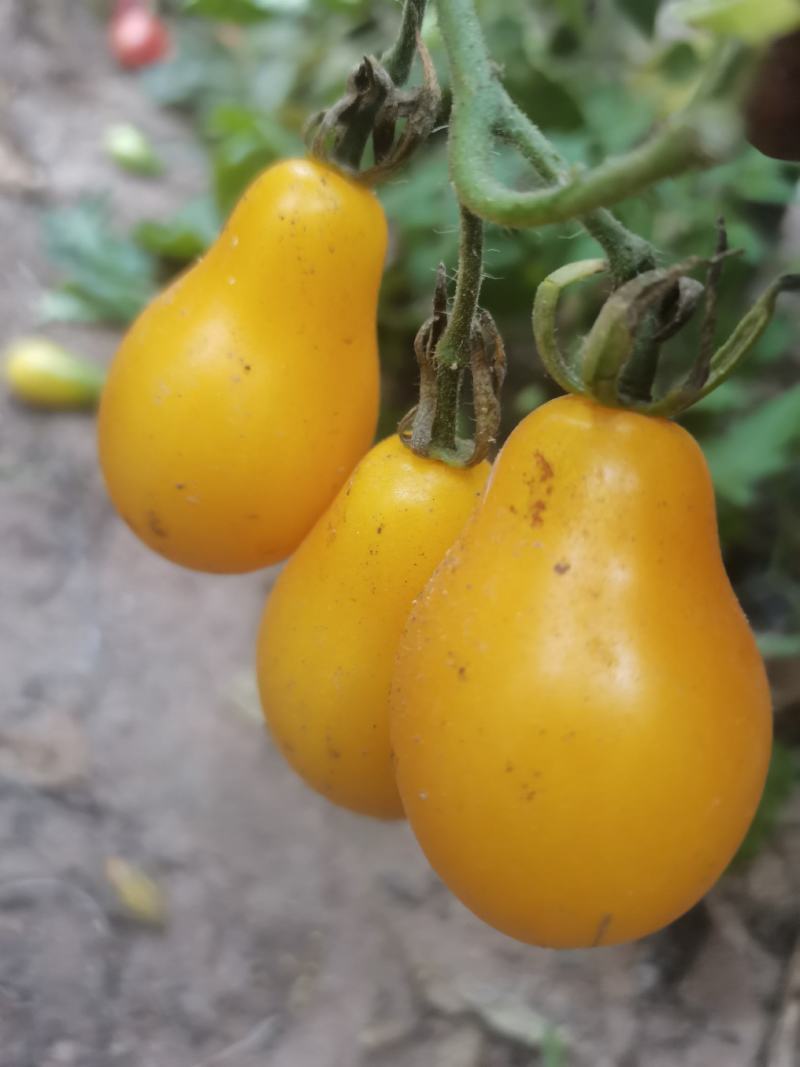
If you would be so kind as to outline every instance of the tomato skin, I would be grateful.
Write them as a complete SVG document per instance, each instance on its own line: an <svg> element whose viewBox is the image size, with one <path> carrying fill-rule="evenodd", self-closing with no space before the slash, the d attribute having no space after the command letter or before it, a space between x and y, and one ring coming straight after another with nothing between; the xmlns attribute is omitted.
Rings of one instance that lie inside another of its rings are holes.
<svg viewBox="0 0 800 1067"><path fill-rule="evenodd" d="M118 5L112 18L109 28L109 47L113 56L123 68L134 69L151 65L163 58L170 49L170 35L164 22L153 12L139 3L126 2Z"/></svg>
<svg viewBox="0 0 800 1067"><path fill-rule="evenodd" d="M770 696L763 663L720 561L712 483L700 449L686 432L668 421L601 407L583 398L565 397L544 405L519 424L497 459L483 502L417 602L400 643L392 693L392 735L400 791L409 821L431 863L452 891L487 923L524 942L563 948L614 944L647 935L681 915L707 891L728 864L748 827L762 791L771 747Z"/></svg>
<svg viewBox="0 0 800 1067"><path fill-rule="evenodd" d="M281 560L297 546L371 444L377 419L379 384L376 335L376 302L388 236L383 211L372 193L316 161L295 160L278 163L260 176L241 200L220 238L204 258L152 302L130 329L112 364L100 407L99 454L108 489L116 508L145 543L167 558L190 568L225 573L250 571Z"/></svg>
<svg viewBox="0 0 800 1067"><path fill-rule="evenodd" d="M490 469L487 463L462 471L412 454L395 435L373 447L283 570L267 602L258 643L258 678L267 723L288 761L306 782L333 802L360 813L380 818L400 818L403 813L394 778L389 742L388 701L395 650L412 603L476 505Z"/></svg>

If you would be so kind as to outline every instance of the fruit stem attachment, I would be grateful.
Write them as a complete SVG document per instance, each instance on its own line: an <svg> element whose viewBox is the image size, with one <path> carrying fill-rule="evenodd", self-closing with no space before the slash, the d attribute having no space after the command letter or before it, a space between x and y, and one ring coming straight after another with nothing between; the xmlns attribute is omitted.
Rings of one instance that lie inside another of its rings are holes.
<svg viewBox="0 0 800 1067"><path fill-rule="evenodd" d="M456 449L458 411L464 372L470 365L473 326L476 316L483 277L483 221L460 204L460 235L459 266L454 304L445 330L435 350L435 365L437 377L437 408L432 430L431 445L436 450L450 451Z"/></svg>
<svg viewBox="0 0 800 1067"><path fill-rule="evenodd" d="M722 263L738 252L728 248L724 227L720 225L716 254L707 260L696 256L669 267L643 273L612 292L603 305L589 333L585 336L575 357L561 347L556 315L563 290L607 269L603 260L590 260L561 267L543 281L536 293L533 316L533 328L539 354L549 374L567 392L587 395L610 407L621 407L651 415L674 418L722 384L750 352L769 325L780 293L800 291L800 274L787 274L776 279L742 318L726 341L713 352L717 295ZM690 370L670 385L654 382L660 347L686 325L704 297L705 309L699 349ZM705 286L687 275L701 267L708 269ZM644 367L636 364L644 356Z"/></svg>
<svg viewBox="0 0 800 1067"><path fill-rule="evenodd" d="M505 353L501 337L491 316L479 304L483 273L483 222L461 204L459 269L453 308L447 313L447 275L443 264L438 268L432 315L420 329L415 342L415 351L420 369L420 403L400 422L399 435L406 445L417 454L436 458L455 466L471 466L486 458L497 437L500 420L499 395L505 375ZM465 375L471 380L475 432L468 438L459 437L458 428Z"/></svg>
<svg viewBox="0 0 800 1067"><path fill-rule="evenodd" d="M425 142L434 129L441 100L435 68L421 37L421 27L427 0L405 0L400 28L395 43L379 60L367 55L349 76L345 95L330 108L313 116L305 129L311 155L339 166L366 184L373 185L389 177L404 164L420 144ZM424 79L421 88L402 92L400 88L408 80L416 53L421 59ZM362 158L371 137L374 145L374 164L361 172ZM402 119L407 120L402 134L396 139L397 123Z"/></svg>

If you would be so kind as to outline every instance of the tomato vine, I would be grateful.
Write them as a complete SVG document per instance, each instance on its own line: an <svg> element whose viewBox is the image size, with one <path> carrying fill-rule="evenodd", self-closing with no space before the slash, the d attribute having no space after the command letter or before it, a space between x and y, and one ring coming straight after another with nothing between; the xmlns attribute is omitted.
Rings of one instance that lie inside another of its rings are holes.
<svg viewBox="0 0 800 1067"><path fill-rule="evenodd" d="M507 92L490 56L473 0L435 0L438 24L449 70L448 150L452 185L461 207L461 236L456 291L451 313L443 308L421 332L417 354L421 365L427 361L419 404L403 423L403 438L412 450L460 465L478 462L497 431L500 339L479 301L483 271L483 223L487 222L511 228L533 228L577 219L602 248L606 260L567 265L545 280L534 303L534 333L545 368L564 389L597 397L602 403L670 416L676 415L724 381L764 331L779 293L800 286L794 274L776 280L717 353L713 351L716 293L726 252L660 268L658 249L623 225L609 207L663 179L723 163L743 144L744 99L768 41L756 26L718 38L710 52L703 76L689 102L641 144L592 168L571 167ZM351 78L347 96L313 123L313 150L357 171L371 135L376 163L360 172L361 181L376 183L395 173L433 130L441 104L436 75L420 34L427 0L406 0L397 39L380 61L367 56ZM560 288L602 271L609 275L612 291L575 361L562 350L555 335ZM662 344L686 325L706 293L702 347L689 374L656 396L654 390ZM493 158L500 142L516 150L532 169L534 188L519 190L494 175ZM458 431L465 377L471 377L476 423L472 440L461 440ZM400 90L410 76L415 53L422 58L424 85L408 93ZM703 265L709 270L705 285L688 276ZM395 130L402 119L406 127L395 143Z"/></svg>

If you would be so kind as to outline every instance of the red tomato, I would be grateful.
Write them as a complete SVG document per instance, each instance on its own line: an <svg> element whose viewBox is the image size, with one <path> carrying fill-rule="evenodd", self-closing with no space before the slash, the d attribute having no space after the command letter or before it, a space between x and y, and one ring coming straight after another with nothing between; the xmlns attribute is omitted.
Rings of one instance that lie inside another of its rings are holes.
<svg viewBox="0 0 800 1067"><path fill-rule="evenodd" d="M133 0L120 0L111 21L109 32L109 46L112 54L119 64L129 70L153 64L164 57L170 46L169 33L164 23L153 11Z"/></svg>

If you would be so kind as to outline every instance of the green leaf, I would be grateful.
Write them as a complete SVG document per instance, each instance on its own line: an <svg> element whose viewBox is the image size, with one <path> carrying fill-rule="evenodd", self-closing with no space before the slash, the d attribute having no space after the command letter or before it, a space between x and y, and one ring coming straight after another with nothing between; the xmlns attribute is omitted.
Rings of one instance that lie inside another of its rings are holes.
<svg viewBox="0 0 800 1067"><path fill-rule="evenodd" d="M239 23L249 23L259 21L279 13L298 13L308 9L308 0L184 0L183 10L186 14Z"/></svg>
<svg viewBox="0 0 800 1067"><path fill-rule="evenodd" d="M151 97L163 106L188 108L198 113L221 97L234 99L246 94L249 71L241 62L240 51L225 46L213 36L210 25L200 23L188 29L183 27L178 39L178 45L172 58L149 68L140 75L140 82Z"/></svg>
<svg viewBox="0 0 800 1067"><path fill-rule="evenodd" d="M667 46L659 57L658 69L671 81L681 83L695 77L702 61L695 48L688 41L676 41Z"/></svg>
<svg viewBox="0 0 800 1067"><path fill-rule="evenodd" d="M521 418L527 415L543 403L546 397L545 389L541 386L536 384L529 384L521 389L513 396L512 407L514 414Z"/></svg>
<svg viewBox="0 0 800 1067"><path fill-rule="evenodd" d="M690 25L724 35L730 35L754 43L765 42L771 38L790 31L800 25L800 11L796 0L695 0L682 0L673 6L674 16Z"/></svg>
<svg viewBox="0 0 800 1067"><path fill-rule="evenodd" d="M738 507L745 507L753 503L758 487L763 480L781 471L789 462L794 447L800 444L800 384L762 404L753 412L735 419L723 434L705 444L705 451L716 489L721 498Z"/></svg>
<svg viewBox="0 0 800 1067"><path fill-rule="evenodd" d="M106 321L106 312L103 305L93 300L89 295L71 292L67 289L57 289L44 292L36 306L38 320L43 324L60 322L64 323L89 324Z"/></svg>
<svg viewBox="0 0 800 1067"><path fill-rule="evenodd" d="M757 635L757 643L762 655L765 659L792 659L800 656L800 634L772 633L763 632Z"/></svg>
<svg viewBox="0 0 800 1067"><path fill-rule="evenodd" d="M618 0L620 8L638 27L644 34L652 35L655 25L655 21L660 5L660 0Z"/></svg>
<svg viewBox="0 0 800 1067"><path fill-rule="evenodd" d="M654 113L653 103L641 94L632 93L627 85L616 82L597 83L582 99L589 129L596 131L606 154L615 154L623 152L647 133L653 121Z"/></svg>
<svg viewBox="0 0 800 1067"><path fill-rule="evenodd" d="M533 69L526 67L524 80L516 84L513 79L507 79L509 91L534 122L545 130L575 131L584 127L584 119L580 103L564 83L541 68Z"/></svg>
<svg viewBox="0 0 800 1067"><path fill-rule="evenodd" d="M774 746L764 792L753 822L733 862L739 864L751 861L773 834L780 815L794 787L800 779L800 767L794 752L777 741Z"/></svg>
<svg viewBox="0 0 800 1067"><path fill-rule="evenodd" d="M212 161L216 199L220 211L224 216L229 212L251 181L267 166L278 159L295 154L301 147L298 139L286 130L274 119L242 105L221 104L212 110L205 123L206 133L214 146L212 150Z"/></svg>
<svg viewBox="0 0 800 1067"><path fill-rule="evenodd" d="M588 10L585 0L556 0L556 6L559 10L564 21L575 33L580 34L587 28L589 16Z"/></svg>
<svg viewBox="0 0 800 1067"><path fill-rule="evenodd" d="M689 414L721 414L741 410L747 406L751 399L752 393L751 387L740 378L736 377L725 382L689 409Z"/></svg>
<svg viewBox="0 0 800 1067"><path fill-rule="evenodd" d="M769 329L760 340L756 348L743 366L743 370L755 371L763 373L763 368L770 363L785 357L792 349L795 342L796 326L787 313L777 308Z"/></svg>
<svg viewBox="0 0 800 1067"><path fill-rule="evenodd" d="M220 226L220 218L213 200L209 197L203 197L188 204L169 220L161 222L146 219L133 230L133 238L145 250L164 259L180 262L190 261L201 255L217 237Z"/></svg>
<svg viewBox="0 0 800 1067"><path fill-rule="evenodd" d="M86 198L74 206L53 210L44 217L44 234L46 247L51 259L68 275L58 294L51 294L44 302L42 312L48 319L67 318L73 321L101 321L127 325L145 305L156 291L156 272L154 259L131 240L113 233L107 202L100 198Z"/></svg>
<svg viewBox="0 0 800 1067"><path fill-rule="evenodd" d="M796 168L781 165L763 155L752 147L748 147L733 161L715 169L715 178L716 182L724 182L728 190L746 203L758 203L784 205L790 204L796 195L797 183Z"/></svg>

